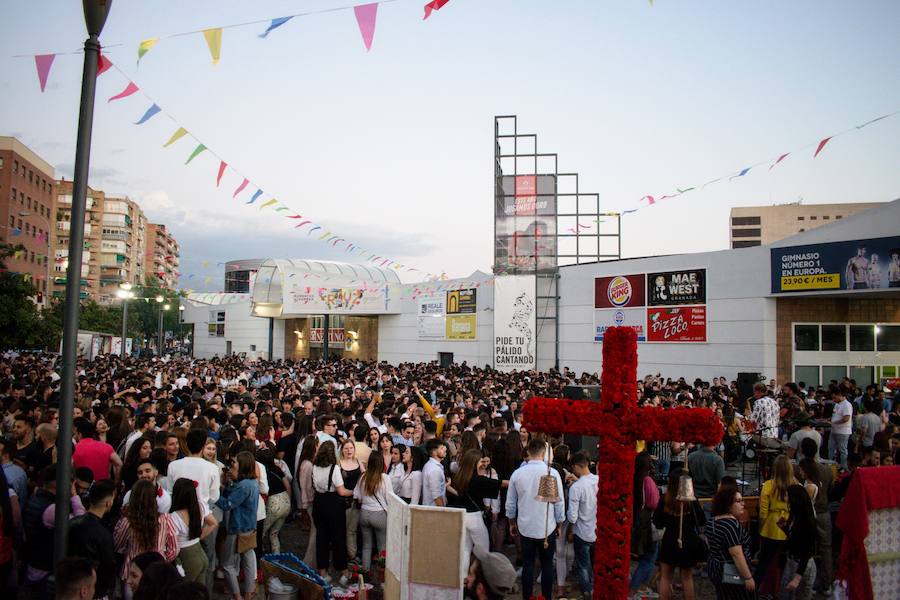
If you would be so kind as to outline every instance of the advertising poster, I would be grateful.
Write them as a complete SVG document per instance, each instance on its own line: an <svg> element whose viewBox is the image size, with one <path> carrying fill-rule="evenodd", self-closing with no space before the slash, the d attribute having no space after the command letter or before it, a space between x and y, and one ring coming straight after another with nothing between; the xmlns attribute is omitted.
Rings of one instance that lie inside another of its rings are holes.
<svg viewBox="0 0 900 600"><path fill-rule="evenodd" d="M396 314L400 312L400 286L393 284L386 284L376 287L365 285L340 287L322 286L308 286L294 283L286 294L283 315L304 314Z"/></svg>
<svg viewBox="0 0 900 600"><path fill-rule="evenodd" d="M668 272L652 273L647 274L648 306L679 306L701 304L706 304L706 269L694 269Z"/></svg>
<svg viewBox="0 0 900 600"><path fill-rule="evenodd" d="M418 339L427 340L442 340L445 336L445 300L444 295L430 298L420 298L418 302L417 323L417 329Z"/></svg>
<svg viewBox="0 0 900 600"><path fill-rule="evenodd" d="M476 295L477 291L474 287L469 289L451 290L446 292L446 314L450 315L457 314L474 314L476 311Z"/></svg>
<svg viewBox="0 0 900 600"><path fill-rule="evenodd" d="M557 203L556 199L557 187L556 175L520 175L501 177L502 194L498 195L495 210L495 267L504 270L519 270L532 271L536 269L553 268L557 265L557 234L556 221Z"/></svg>
<svg viewBox="0 0 900 600"><path fill-rule="evenodd" d="M633 328L637 335L637 342L647 342L646 331L647 310L643 308L624 308L622 309L598 309L594 310L594 342L602 342L607 329L614 326L621 326Z"/></svg>
<svg viewBox="0 0 900 600"><path fill-rule="evenodd" d="M494 368L503 372L509 372L515 370L533 370L536 366L536 305L535 298L536 282L534 276L508 276L495 278L494 343Z"/></svg>
<svg viewBox="0 0 900 600"><path fill-rule="evenodd" d="M448 315L446 318L446 340L475 340L477 329L477 315L473 314L463 314L461 315Z"/></svg>
<svg viewBox="0 0 900 600"><path fill-rule="evenodd" d="M595 290L594 307L598 309L605 308L618 308L641 307L646 305L645 282L645 275L640 273L635 275L621 275L595 278Z"/></svg>
<svg viewBox="0 0 900 600"><path fill-rule="evenodd" d="M647 342L685 342L702 343L707 341L707 331L706 306L652 307L647 309Z"/></svg>
<svg viewBox="0 0 900 600"><path fill-rule="evenodd" d="M900 236L788 247L771 249L771 293L835 290L851 292L861 290L900 288Z"/></svg>

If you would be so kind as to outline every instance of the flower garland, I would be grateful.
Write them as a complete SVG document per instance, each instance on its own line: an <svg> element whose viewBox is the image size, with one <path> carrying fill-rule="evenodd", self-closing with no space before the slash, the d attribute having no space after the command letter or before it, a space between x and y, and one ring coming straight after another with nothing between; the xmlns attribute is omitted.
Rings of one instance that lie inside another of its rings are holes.
<svg viewBox="0 0 900 600"><path fill-rule="evenodd" d="M603 347L602 398L601 403L543 398L531 398L523 407L523 423L531 430L554 434L567 433L598 436L600 440L598 463L597 539L595 549L593 598L607 600L626 599L628 594L631 534L633 515L632 504L635 461L635 443L637 439L686 441L714 444L723 436L723 426L710 409L685 409L637 408L637 344L635 332L631 328L613 327L605 333Z"/></svg>

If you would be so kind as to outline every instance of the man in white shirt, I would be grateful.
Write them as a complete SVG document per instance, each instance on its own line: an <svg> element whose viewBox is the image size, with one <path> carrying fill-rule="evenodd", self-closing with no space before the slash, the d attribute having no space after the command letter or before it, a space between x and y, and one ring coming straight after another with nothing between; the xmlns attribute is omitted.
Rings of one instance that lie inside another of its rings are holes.
<svg viewBox="0 0 900 600"><path fill-rule="evenodd" d="M136 440L145 435L149 436L153 433L156 425L155 415L152 413L142 413L137 416L135 421L136 427L135 431L130 434L126 440L124 448L121 457L124 458L128 453L132 445Z"/></svg>
<svg viewBox="0 0 900 600"><path fill-rule="evenodd" d="M317 428L318 430L316 434L320 445L325 442L330 442L334 444L336 455L339 456L339 445L336 438L337 430L337 419L335 415L321 415L317 421Z"/></svg>
<svg viewBox="0 0 900 600"><path fill-rule="evenodd" d="M506 507L506 513L510 523L510 531L514 537L521 534L521 543L523 564L522 575L522 592L525 599L531 598L534 579L533 573L535 558L539 558L541 563L541 581L542 593L545 598L552 598L554 578L554 556L558 526L565 520L565 508L563 498L563 488L561 479L556 469L549 469L551 476L555 478L558 492L558 500L553 504L552 511L548 511L546 503L536 499L539 489L540 479L548 474L548 464L542 460L547 450L545 442L534 438L527 447L528 462L514 471L509 480Z"/></svg>
<svg viewBox="0 0 900 600"><path fill-rule="evenodd" d="M210 510L214 508L215 502L219 499L221 486L220 471L216 464L202 458L202 451L206 443L207 435L206 430L193 429L188 432L186 440L190 456L171 462L168 466L167 474L173 485L180 477L196 482L196 491L199 503ZM201 540L201 545L208 558L211 567L207 570L205 583L210 591L214 582L215 562L216 558L215 547L215 536L207 536Z"/></svg>
<svg viewBox="0 0 900 600"><path fill-rule="evenodd" d="M436 439L430 439L426 444L426 451L429 455L429 459L422 469L422 505L429 506L446 506L446 479L443 464L447 449L444 443Z"/></svg>
<svg viewBox="0 0 900 600"><path fill-rule="evenodd" d="M158 471L154 465L148 459L139 463L137 470L138 479L151 482L156 486L157 494L157 505L159 514L166 514L170 512L171 504L171 494L161 486L157 481ZM130 498L131 490L128 490L124 496L122 502L123 507L128 505Z"/></svg>
<svg viewBox="0 0 900 600"><path fill-rule="evenodd" d="M568 520L572 525L568 535L574 546L580 590L585 597L590 597L592 590L592 580L593 568L591 557L596 540L596 516L598 485L598 476L590 472L587 456L581 451L572 456L570 463L573 471L578 478L569 489Z"/></svg>
<svg viewBox="0 0 900 600"><path fill-rule="evenodd" d="M831 421L832 425L829 442L829 459L838 461L842 470L847 470L847 454L849 438L852 432L852 422L853 408L842 392L836 390L832 395L834 406Z"/></svg>

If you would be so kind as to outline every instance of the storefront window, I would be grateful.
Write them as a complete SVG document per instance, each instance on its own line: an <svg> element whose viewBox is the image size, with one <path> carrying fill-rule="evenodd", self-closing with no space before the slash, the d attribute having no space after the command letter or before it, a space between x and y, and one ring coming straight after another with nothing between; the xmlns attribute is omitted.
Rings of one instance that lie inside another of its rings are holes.
<svg viewBox="0 0 900 600"><path fill-rule="evenodd" d="M822 383L826 386L832 382L840 383L841 379L847 376L847 367L843 365L830 366L826 365L822 367Z"/></svg>
<svg viewBox="0 0 900 600"><path fill-rule="evenodd" d="M815 388L820 384L819 379L819 366L807 366L795 365L795 382L804 382L808 388Z"/></svg>
<svg viewBox="0 0 900 600"><path fill-rule="evenodd" d="M858 387L863 388L867 385L874 383L874 367L870 366L851 366L849 369L849 377L855 381Z"/></svg>
<svg viewBox="0 0 900 600"><path fill-rule="evenodd" d="M875 333L874 325L850 325L850 351L865 351L869 352L874 351Z"/></svg>
<svg viewBox="0 0 900 600"><path fill-rule="evenodd" d="M795 341L795 350L800 351L819 351L819 325L795 325L794 335Z"/></svg>
<svg viewBox="0 0 900 600"><path fill-rule="evenodd" d="M900 326L896 325L878 325L876 329L877 350L882 352L891 351L900 351Z"/></svg>
<svg viewBox="0 0 900 600"><path fill-rule="evenodd" d="M846 351L847 347L846 332L846 325L822 325L822 329L821 333L822 339L822 351Z"/></svg>

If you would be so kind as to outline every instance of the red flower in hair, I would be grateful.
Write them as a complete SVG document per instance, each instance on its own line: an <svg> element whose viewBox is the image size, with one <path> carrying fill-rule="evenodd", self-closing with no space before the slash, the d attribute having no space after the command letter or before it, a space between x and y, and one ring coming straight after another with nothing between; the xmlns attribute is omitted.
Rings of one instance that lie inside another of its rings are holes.
<svg viewBox="0 0 900 600"><path fill-rule="evenodd" d="M193 486L195 489L198 488L198 481L194 480L191 480L191 482Z"/></svg>
<svg viewBox="0 0 900 600"><path fill-rule="evenodd" d="M157 486L157 488L156 493L158 497L162 497L163 495L163 489L160 487L162 486Z"/></svg>

